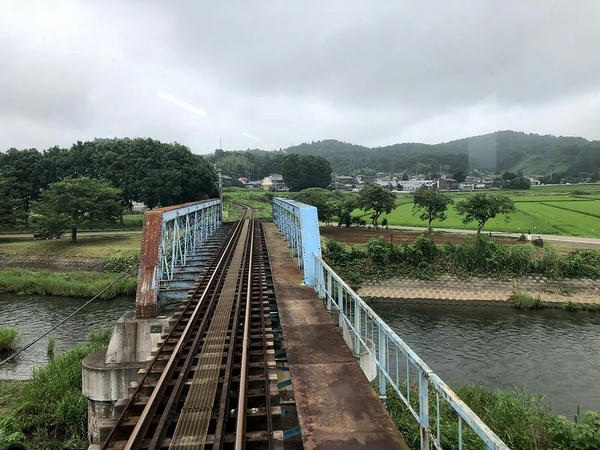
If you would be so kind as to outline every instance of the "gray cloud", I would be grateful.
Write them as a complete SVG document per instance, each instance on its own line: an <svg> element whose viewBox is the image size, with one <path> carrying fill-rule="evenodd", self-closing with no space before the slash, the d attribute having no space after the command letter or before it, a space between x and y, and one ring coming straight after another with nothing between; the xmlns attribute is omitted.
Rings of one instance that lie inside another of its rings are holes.
<svg viewBox="0 0 600 450"><path fill-rule="evenodd" d="M68 1L29 3L5 1L0 8L0 148L67 145L78 139L111 136L151 136L158 139L186 143L198 154L213 150L222 137L225 148L278 147L324 138L336 138L367 145L381 145L403 141L437 142L507 128L544 133L579 135L592 139L600 138L597 118L600 112L600 59L594 54L600 38L600 3L592 1L471 2L347 2L114 2L89 3Z"/></svg>

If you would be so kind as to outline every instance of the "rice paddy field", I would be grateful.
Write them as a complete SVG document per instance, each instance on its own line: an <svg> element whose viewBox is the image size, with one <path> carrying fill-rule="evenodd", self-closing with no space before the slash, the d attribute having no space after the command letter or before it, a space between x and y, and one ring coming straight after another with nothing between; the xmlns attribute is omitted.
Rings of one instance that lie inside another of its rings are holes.
<svg viewBox="0 0 600 450"><path fill-rule="evenodd" d="M510 216L510 221L506 222L502 216L496 218L488 222L485 226L484 231L520 232L527 233L530 229L532 234L545 234L564 235L600 238L600 185L562 185L560 186L546 186L532 189L528 191L503 191L515 202L516 212ZM396 207L390 214L382 215L381 219L387 218L389 225L422 226L426 224L412 213L412 197L408 194L400 194L396 202ZM442 222L436 221L433 226L440 228L476 229L475 223L463 224L461 218L452 205L448 210L447 219ZM454 202L467 198L470 193L451 193ZM354 214L360 216L367 216L364 211L356 210Z"/></svg>
<svg viewBox="0 0 600 450"><path fill-rule="evenodd" d="M530 229L533 235L546 234L600 238L600 185L563 185L534 187L526 191L492 191L506 193L515 203L517 212L512 215L507 223L502 216L488 222L483 231L496 231L520 233L527 233ZM268 220L271 214L270 201L266 192L258 189L246 190L233 188L227 190L224 196L225 206L230 220L238 216L239 212L234 203L246 203L257 207L261 213L261 218ZM412 213L412 197L409 192L397 195L396 207L390 214L381 216L388 219L388 225L409 226L425 226L425 223ZM475 223L463 224L462 219L451 205L448 211L448 218L442 222L434 222L434 227L441 228L468 229L476 229ZM471 193L449 193L455 202L466 199ZM355 210L353 215L364 216L368 223L368 214L360 210Z"/></svg>

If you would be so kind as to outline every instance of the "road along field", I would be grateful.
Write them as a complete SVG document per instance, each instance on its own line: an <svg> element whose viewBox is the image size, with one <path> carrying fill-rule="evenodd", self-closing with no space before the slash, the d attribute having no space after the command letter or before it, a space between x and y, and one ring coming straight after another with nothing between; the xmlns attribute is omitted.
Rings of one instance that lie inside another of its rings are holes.
<svg viewBox="0 0 600 450"><path fill-rule="evenodd" d="M409 231L386 229L369 229L354 227L349 228L333 226L320 226L321 237L327 239L332 239L341 242L356 244L359 243L365 243L373 239L383 238L388 242L392 242L397 244L403 241L411 243L415 241L418 237L422 235L422 231ZM468 236L439 232L434 232L432 236L436 244L442 244L449 243L458 244L464 242ZM493 236L493 241L497 243L508 244L523 244L515 238L501 237Z"/></svg>
<svg viewBox="0 0 600 450"><path fill-rule="evenodd" d="M594 189L587 185L585 190L578 186L570 186L570 192L566 191L564 186L559 186L556 192L548 187L517 192L511 191L502 191L515 202L516 212L510 215L510 222L505 222L503 215L488 222L485 226L484 231L497 231L517 233L526 233L530 230L533 235L540 234L593 237L600 237L600 187L596 185ZM389 214L381 216L380 220L387 218L389 225L415 226L422 226L426 224L412 213L412 195L408 194L398 194L397 207ZM458 215L454 207L450 206L448 210L447 219L442 222L437 221L433 223L434 228L476 229L476 223L462 224L462 217ZM449 193L456 203L468 197L469 193ZM368 214L360 210L356 210L353 215L362 216L368 221Z"/></svg>

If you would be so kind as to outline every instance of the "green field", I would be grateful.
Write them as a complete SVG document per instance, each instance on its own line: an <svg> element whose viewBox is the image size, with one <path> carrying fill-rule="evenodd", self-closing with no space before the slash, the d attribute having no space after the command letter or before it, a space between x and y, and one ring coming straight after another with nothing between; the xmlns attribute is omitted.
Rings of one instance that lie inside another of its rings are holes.
<svg viewBox="0 0 600 450"><path fill-rule="evenodd" d="M514 201L517 212L512 214L508 223L501 217L496 218L485 225L484 231L522 232L527 233L530 229L533 234L544 234L567 235L587 237L600 237L600 185L562 185L560 186L546 186L532 189L528 191L503 191ZM426 225L417 216L412 214L412 197L408 194L400 194L396 202L396 207L389 215L382 215L381 219L387 218L389 225L420 226ZM448 211L448 217L444 222L434 221L434 227L443 228L476 229L475 223L463 224L462 219L451 205ZM457 202L467 197L470 193L451 193L450 196ZM357 210L353 213L358 216L367 216L363 211Z"/></svg>
<svg viewBox="0 0 600 450"><path fill-rule="evenodd" d="M257 218L260 220L270 220L272 217L272 208L270 199L267 191L260 189L226 188L223 193L223 201L224 221L236 219L240 216L242 210L237 204L246 204L252 206L257 212Z"/></svg>
<svg viewBox="0 0 600 450"><path fill-rule="evenodd" d="M110 232L80 233L76 242L70 242L70 235L63 235L60 239L52 240L34 240L30 234L8 235L0 235L0 253L31 255L43 255L59 257L84 257L105 258L117 256L128 256L140 253L140 247L141 231L124 231L120 232Z"/></svg>
<svg viewBox="0 0 600 450"><path fill-rule="evenodd" d="M600 238L600 185L561 185L536 187L526 191L501 191L514 200L517 212L511 215L509 223L501 216L488 222L483 231L496 231L520 233L544 234L565 235ZM261 218L268 219L272 213L267 192L259 190L246 190L233 188L224 193L225 207L230 219L235 218L239 215L239 210L233 203L247 203L259 209ZM422 226L426 224L412 213L412 196L408 193L398 195L395 208L389 215L383 215L380 220L387 217L389 225L410 226ZM444 222L434 221L434 228L476 229L475 223L463 224L462 219L451 205L448 212L448 217ZM471 193L449 193L455 202L466 199ZM360 210L355 210L354 215L363 216L368 220L368 214ZM290 194L276 194L286 196Z"/></svg>

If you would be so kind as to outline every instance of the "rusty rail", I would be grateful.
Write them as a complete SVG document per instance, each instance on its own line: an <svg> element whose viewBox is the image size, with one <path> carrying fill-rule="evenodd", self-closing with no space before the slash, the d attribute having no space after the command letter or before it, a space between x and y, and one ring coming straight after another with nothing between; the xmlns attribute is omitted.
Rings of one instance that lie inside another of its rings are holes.
<svg viewBox="0 0 600 450"><path fill-rule="evenodd" d="M273 397L271 393L277 383L271 319L271 281L267 280L266 271L270 270L261 225L255 220L252 209L246 206L247 214L233 226L220 250L184 306L181 313L161 342L153 357L140 372L141 378L112 428L108 437L101 445L101 449L174 448L247 448L273 448L274 436L282 441L285 433L279 428L273 431L273 416L280 418L279 396Z"/></svg>

